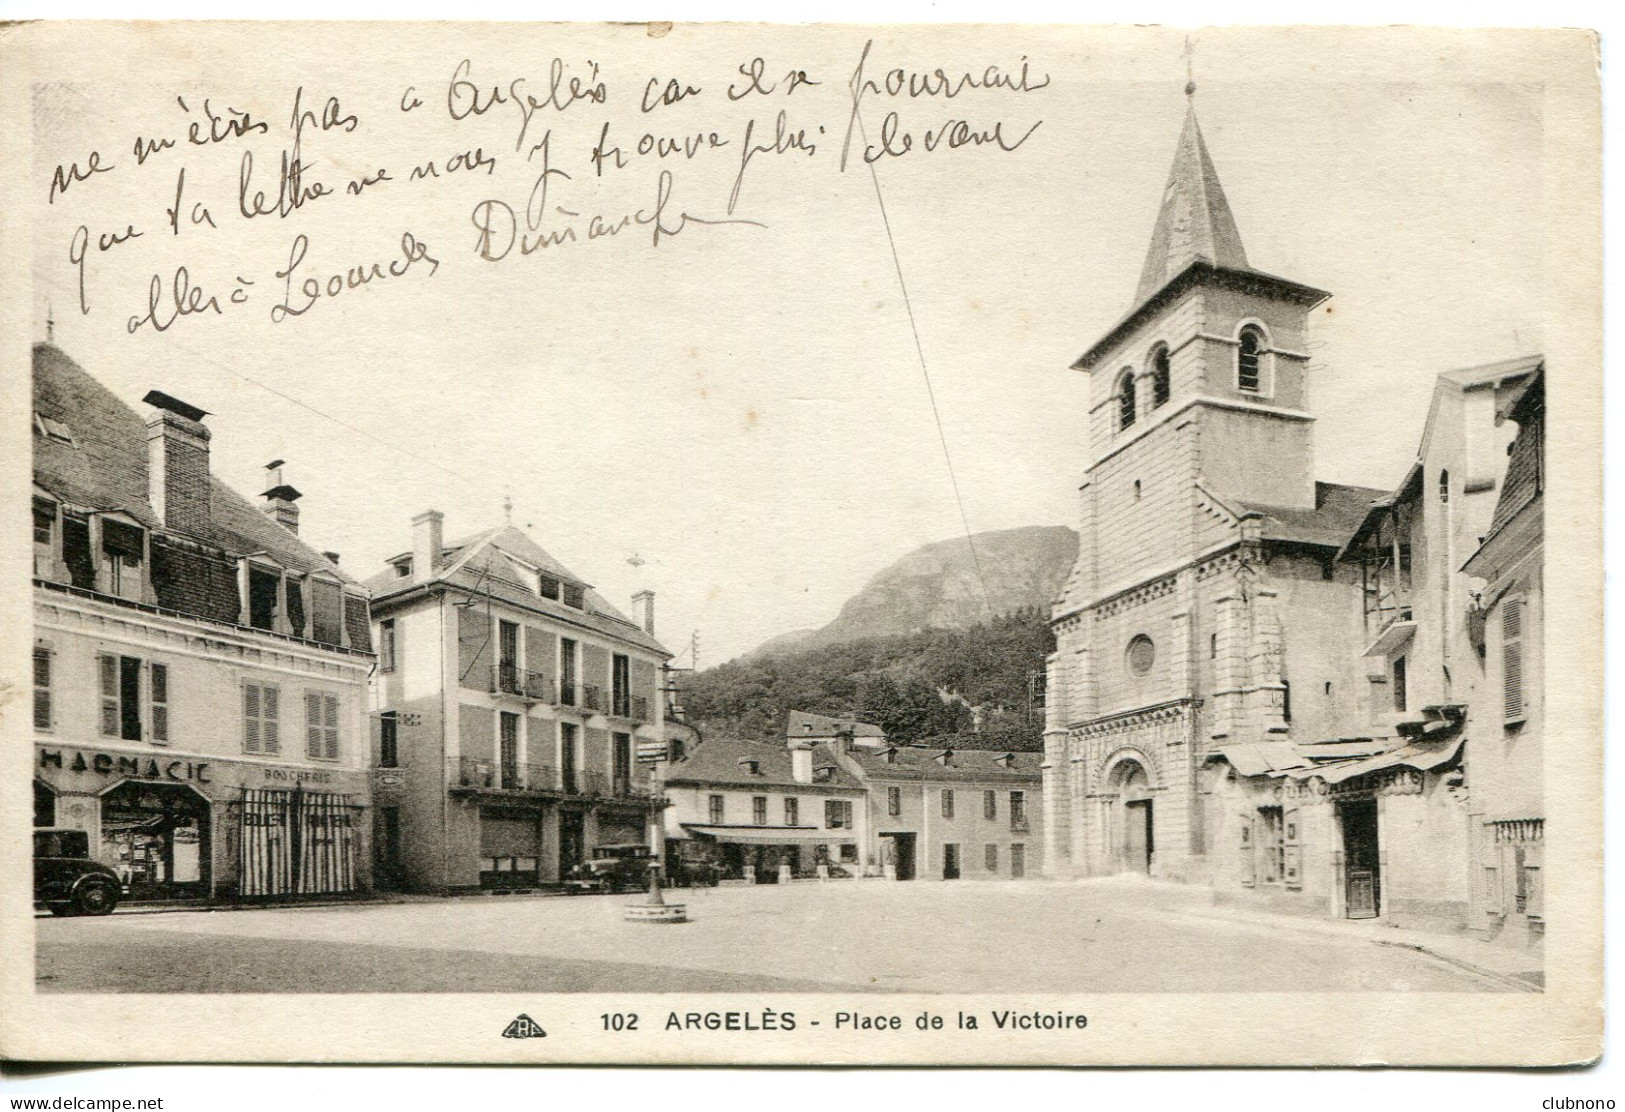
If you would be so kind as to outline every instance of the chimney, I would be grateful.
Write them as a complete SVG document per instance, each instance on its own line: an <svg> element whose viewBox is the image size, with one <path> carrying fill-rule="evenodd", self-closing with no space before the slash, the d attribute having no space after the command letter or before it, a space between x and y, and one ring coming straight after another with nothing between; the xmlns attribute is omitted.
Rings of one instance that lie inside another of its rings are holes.
<svg viewBox="0 0 1625 1112"><path fill-rule="evenodd" d="M322 554L329 562L336 566L340 563L340 553L332 551L324 551Z"/></svg>
<svg viewBox="0 0 1625 1112"><path fill-rule="evenodd" d="M643 590L635 593L632 599L634 616L638 616L641 610L641 623L645 631L650 635L654 635L654 592L650 590Z"/></svg>
<svg viewBox="0 0 1625 1112"><path fill-rule="evenodd" d="M853 744L854 730L850 724L843 724L837 728L835 739L835 747L837 752L843 755L851 754Z"/></svg>
<svg viewBox="0 0 1625 1112"><path fill-rule="evenodd" d="M271 519L291 532L297 534L299 513L296 503L302 493L283 482L282 469L285 461L278 459L266 465L268 489L263 493L266 503L263 510Z"/></svg>
<svg viewBox="0 0 1625 1112"><path fill-rule="evenodd" d="M797 747L791 749L792 767L792 775L795 782L804 784L812 782L812 761L813 755L810 747Z"/></svg>
<svg viewBox="0 0 1625 1112"><path fill-rule="evenodd" d="M413 538L412 555L414 576L421 581L432 577L443 547L443 514L436 510L429 510L413 518Z"/></svg>
<svg viewBox="0 0 1625 1112"><path fill-rule="evenodd" d="M200 536L207 534L211 516L210 465L210 431L200 422L207 412L153 389L142 400L159 411L147 421L149 500L160 521L167 527Z"/></svg>

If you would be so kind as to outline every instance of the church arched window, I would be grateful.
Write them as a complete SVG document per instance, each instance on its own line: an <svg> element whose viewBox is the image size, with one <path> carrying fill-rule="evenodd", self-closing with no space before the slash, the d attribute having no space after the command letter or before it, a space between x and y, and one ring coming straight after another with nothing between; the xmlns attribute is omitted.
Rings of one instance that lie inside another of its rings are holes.
<svg viewBox="0 0 1625 1112"><path fill-rule="evenodd" d="M1126 368L1119 377L1117 384L1118 430L1126 429L1133 425L1136 419L1135 379L1132 368Z"/></svg>
<svg viewBox="0 0 1625 1112"><path fill-rule="evenodd" d="M1450 499L1450 479L1448 470L1442 470L1439 475L1439 502L1446 505Z"/></svg>
<svg viewBox="0 0 1625 1112"><path fill-rule="evenodd" d="M1152 409L1158 408L1168 401L1171 393L1171 371L1169 351L1165 345L1159 345L1151 356Z"/></svg>
<svg viewBox="0 0 1625 1112"><path fill-rule="evenodd" d="M1263 353L1266 345L1262 330L1252 324L1241 328L1238 340L1236 371L1236 386L1239 391L1249 393L1260 393L1262 389L1261 368Z"/></svg>

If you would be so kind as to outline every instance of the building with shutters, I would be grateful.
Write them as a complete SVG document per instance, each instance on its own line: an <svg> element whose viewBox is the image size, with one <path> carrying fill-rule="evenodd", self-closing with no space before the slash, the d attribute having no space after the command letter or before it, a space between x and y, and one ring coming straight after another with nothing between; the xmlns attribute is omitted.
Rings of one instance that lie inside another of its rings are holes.
<svg viewBox="0 0 1625 1112"><path fill-rule="evenodd" d="M631 621L517 528L503 525L448 544L443 537L443 514L430 510L412 521L411 545L370 581L379 664L374 693L375 869L382 883L420 892L534 888L555 885L599 845L639 843L661 849L660 801L648 771L666 745L659 675L670 655L652 633L652 593L639 595L642 623Z"/></svg>
<svg viewBox="0 0 1625 1112"><path fill-rule="evenodd" d="M1472 761L1478 737L1468 712L1484 679L1473 578L1461 568L1490 524L1511 433L1495 426L1494 397L1532 374L1538 358L1440 375L1417 463L1395 492L1329 483L1315 479L1308 322L1329 293L1251 267L1192 106L1185 119L1132 309L1072 365L1086 376L1091 452L1080 492L1080 554L1052 614L1058 647L1048 663L1044 776L1045 871L1058 877L1131 871L1202 884L1290 910L1403 924L1459 926L1468 920Z"/></svg>
<svg viewBox="0 0 1625 1112"><path fill-rule="evenodd" d="M296 896L363 891L370 886L367 679L373 665L367 594L328 555L315 551L299 536L298 493L273 464L258 506L211 474L207 413L158 390L146 394L147 413L138 414L50 343L33 348L33 640L34 824L87 830L94 855L118 872L135 899L216 899Z"/></svg>
<svg viewBox="0 0 1625 1112"><path fill-rule="evenodd" d="M1496 418L1517 428L1489 529L1465 565L1465 573L1482 581L1475 600L1476 631L1486 673L1469 710L1474 727L1469 835L1472 911L1470 926L1484 936L1514 942L1533 942L1544 936L1546 916L1542 882L1544 819L1544 712L1542 694L1544 659L1543 491L1545 486L1544 373L1540 370L1496 384Z"/></svg>

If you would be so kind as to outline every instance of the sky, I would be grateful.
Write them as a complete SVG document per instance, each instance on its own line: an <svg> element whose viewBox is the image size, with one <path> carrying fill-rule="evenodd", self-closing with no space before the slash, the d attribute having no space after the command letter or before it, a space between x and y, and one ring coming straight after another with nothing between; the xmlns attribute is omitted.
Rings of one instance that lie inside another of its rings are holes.
<svg viewBox="0 0 1625 1112"><path fill-rule="evenodd" d="M635 590L656 591L658 633L687 665L692 635L708 667L787 630L823 625L875 572L921 545L976 531L1074 522L1075 491L1088 457L1084 380L1068 365L1130 307L1186 105L1187 36L1169 31L1012 30L680 29L665 41L621 31L358 28L347 45L309 43L289 29L228 50L187 52L180 40L114 45L66 83L36 88L32 186L33 340L52 317L57 345L133 405L156 387L209 411L215 473L252 497L273 458L302 492L301 535L361 577L410 546L410 518L437 507L452 538L511 519L625 612ZM1471 38L1443 53L1404 38L1201 31L1189 51L1201 126L1253 267L1333 292L1310 325L1318 478L1383 487L1396 483L1414 456L1435 375L1444 370L1541 350L1551 328L1547 97L1534 64L1508 64L1503 39ZM499 200L522 217L539 164L515 152L522 115L508 102L453 120L457 63L487 93L523 74L538 96L556 56L571 75L600 75L608 99L536 109L522 143L549 136L551 227L580 227L578 241L493 261L478 257L480 202ZM971 89L954 98L867 96L860 131L877 140L890 111L917 145L869 168L839 154L853 108L847 82L872 37L864 70L1029 71L1034 92ZM668 169L673 209L724 220L748 121L765 144L780 110L818 151L756 154L741 181L732 224L690 224L655 247L645 226L586 241L587 217L648 210ZM316 117L300 138L311 176L339 185L387 167L395 180L311 201L286 217L238 213L243 151L253 153L252 186L273 198L295 87ZM429 253L406 270L274 321L285 266L303 235L302 278L400 258L403 232ZM205 98L270 121L268 132L132 157L133 137L180 133ZM168 300L177 266L226 306L130 331L155 273ZM962 118L1019 146L923 150L923 132ZM690 138L715 132L725 147L662 159L634 154L642 133ZM497 166L407 184L406 167L479 149ZM84 313L70 247L81 224L91 238L135 227L142 235L88 255ZM647 79L673 77L702 91L646 113L637 107ZM725 89L757 55L776 91L730 101ZM50 194L55 168L86 163L92 149L115 167ZM597 174L588 155L605 125L630 164ZM178 233L166 221L182 165L187 171ZM168 71L150 60L174 50L187 60ZM819 82L784 92L792 68ZM319 126L328 96L339 98L331 129ZM215 224L187 223L202 202ZM401 111L408 86L424 105Z"/></svg>

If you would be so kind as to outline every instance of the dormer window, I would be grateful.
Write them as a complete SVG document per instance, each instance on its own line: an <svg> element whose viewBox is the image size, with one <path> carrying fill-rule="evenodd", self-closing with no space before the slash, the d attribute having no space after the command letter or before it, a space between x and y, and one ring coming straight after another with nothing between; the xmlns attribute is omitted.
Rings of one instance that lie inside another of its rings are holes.
<svg viewBox="0 0 1625 1112"><path fill-rule="evenodd" d="M584 588L578 584L564 583L562 592L564 605L577 609L584 609Z"/></svg>
<svg viewBox="0 0 1625 1112"><path fill-rule="evenodd" d="M1262 377L1261 370L1263 353L1266 346L1262 330L1250 325L1240 331L1236 361L1236 387L1239 392L1256 394L1262 392Z"/></svg>
<svg viewBox="0 0 1625 1112"><path fill-rule="evenodd" d="M561 598L561 583L557 578L543 574L538 577L538 594L544 598L557 601Z"/></svg>
<svg viewBox="0 0 1625 1112"><path fill-rule="evenodd" d="M824 765L814 769L813 778L815 782L828 782L832 777L834 771L832 766Z"/></svg>
<svg viewBox="0 0 1625 1112"><path fill-rule="evenodd" d="M413 567L411 559L407 558L396 562L393 566L396 578L411 578Z"/></svg>
<svg viewBox="0 0 1625 1112"><path fill-rule="evenodd" d="M57 420L35 412L35 431L40 435L52 441L70 446L74 446L74 439L69 427Z"/></svg>
<svg viewBox="0 0 1625 1112"><path fill-rule="evenodd" d="M746 775L755 776L760 776L760 764L758 760L745 758L740 760L739 764Z"/></svg>
<svg viewBox="0 0 1625 1112"><path fill-rule="evenodd" d="M144 549L144 532L140 526L112 519L103 519L101 523L101 541L100 564L104 593L131 600L139 600L141 596L141 567Z"/></svg>
<svg viewBox="0 0 1625 1112"><path fill-rule="evenodd" d="M1171 394L1171 369L1169 353L1166 346L1159 345L1151 357L1152 408L1162 407L1169 399Z"/></svg>
<svg viewBox="0 0 1625 1112"><path fill-rule="evenodd" d="M49 578L52 574L55 561L55 549L58 520L58 509L54 503L36 498L33 503L33 550L34 554L33 573L36 577Z"/></svg>
<svg viewBox="0 0 1625 1112"><path fill-rule="evenodd" d="M1118 426L1120 431L1132 426L1136 419L1136 406L1134 374L1132 368L1125 368L1119 377L1116 390Z"/></svg>

